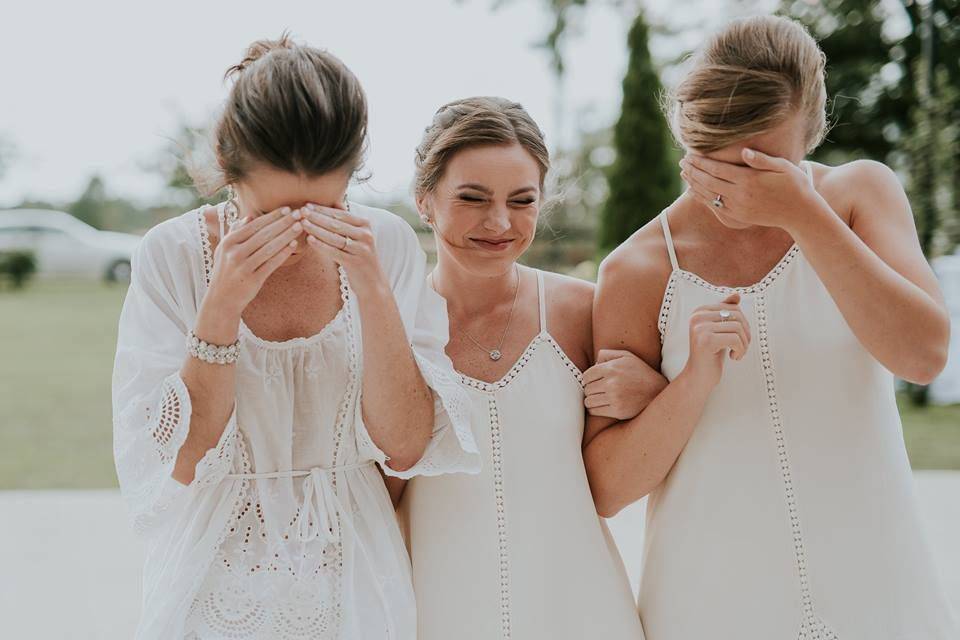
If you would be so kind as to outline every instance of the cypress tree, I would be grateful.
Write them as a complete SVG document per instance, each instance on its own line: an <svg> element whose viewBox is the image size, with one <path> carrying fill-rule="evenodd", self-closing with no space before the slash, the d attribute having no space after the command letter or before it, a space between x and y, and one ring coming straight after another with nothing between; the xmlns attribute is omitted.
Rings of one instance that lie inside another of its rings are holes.
<svg viewBox="0 0 960 640"><path fill-rule="evenodd" d="M636 230L652 219L680 193L681 185L676 161L680 155L674 144L666 121L660 110L659 103L662 87L650 55L648 44L649 29L641 12L635 20L628 34L629 58L627 71L623 83L623 98L621 115L614 129L614 144L616 159L607 172L609 193L602 212L599 233L600 254L606 254L626 239Z"/></svg>

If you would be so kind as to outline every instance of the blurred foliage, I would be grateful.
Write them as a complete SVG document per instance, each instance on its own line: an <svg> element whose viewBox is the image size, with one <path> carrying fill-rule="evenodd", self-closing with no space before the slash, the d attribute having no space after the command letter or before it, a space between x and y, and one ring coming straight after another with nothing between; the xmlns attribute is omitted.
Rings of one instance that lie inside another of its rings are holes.
<svg viewBox="0 0 960 640"><path fill-rule="evenodd" d="M0 275L5 276L10 280L13 288L18 289L23 288L27 281L32 277L36 270L36 260L34 254L29 251L8 251L4 252L0 252Z"/></svg>
<svg viewBox="0 0 960 640"><path fill-rule="evenodd" d="M649 31L642 13L638 13L628 34L629 62L623 84L623 100L620 118L614 128L614 143L616 158L609 171L609 195L603 207L598 243L602 253L607 253L627 239L632 233L652 219L681 193L681 184L676 163L680 155L674 144L666 121L661 112L659 101L663 89L649 52L648 41Z"/></svg>
<svg viewBox="0 0 960 640"><path fill-rule="evenodd" d="M960 240L960 146L956 127L960 115L960 0L931 0L922 4L911 0L883 3L861 0L826 0L818 2L782 1L780 12L804 22L816 37L827 58L827 87L831 100L831 121L835 124L815 157L834 163L864 156L885 162L906 176L922 244L928 256L952 250Z"/></svg>

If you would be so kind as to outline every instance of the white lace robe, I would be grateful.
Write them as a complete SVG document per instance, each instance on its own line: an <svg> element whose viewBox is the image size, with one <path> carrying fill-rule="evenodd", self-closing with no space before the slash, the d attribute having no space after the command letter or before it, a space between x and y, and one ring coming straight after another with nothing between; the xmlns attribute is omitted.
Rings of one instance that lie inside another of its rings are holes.
<svg viewBox="0 0 960 640"><path fill-rule="evenodd" d="M425 283L425 257L411 228L396 215L353 204L352 211L371 220L381 263L392 287L416 360L435 397L436 419L432 438L422 459L410 470L399 474L385 465L386 456L370 439L361 414L362 349L359 310L344 272L340 271L343 308L323 330L311 337L276 343L260 339L241 323L235 409L217 445L196 465L196 477L187 487L170 478L177 454L189 430L191 399L178 373L186 356L185 335L192 326L209 282L212 260L206 224L199 209L158 225L146 235L134 257L132 280L121 316L113 382L114 450L121 491L132 515L135 530L146 539L148 551L143 574L143 611L137 634L139 639L208 638L252 639L269 638L415 639L416 619L409 564L388 495L373 461L393 476L479 471L480 461L470 430L468 402L443 351L449 334L442 300Z"/></svg>

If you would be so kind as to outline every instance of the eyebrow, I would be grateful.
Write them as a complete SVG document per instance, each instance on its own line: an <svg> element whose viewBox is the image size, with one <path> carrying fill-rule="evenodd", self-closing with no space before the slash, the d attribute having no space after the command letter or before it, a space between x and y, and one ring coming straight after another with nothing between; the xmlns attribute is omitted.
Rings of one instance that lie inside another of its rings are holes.
<svg viewBox="0 0 960 640"><path fill-rule="evenodd" d="M474 183L466 183L458 186L457 189L471 189L479 191L488 195L492 195L493 191L482 185ZM526 192L536 191L536 187L532 186L527 186L515 190L508 195L509 198Z"/></svg>

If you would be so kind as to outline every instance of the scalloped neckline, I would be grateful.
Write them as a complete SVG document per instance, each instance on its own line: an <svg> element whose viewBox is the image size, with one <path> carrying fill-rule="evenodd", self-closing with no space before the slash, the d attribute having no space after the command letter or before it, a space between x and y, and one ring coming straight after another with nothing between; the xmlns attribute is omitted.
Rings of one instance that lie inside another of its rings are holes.
<svg viewBox="0 0 960 640"><path fill-rule="evenodd" d="M309 336L297 336L286 340L276 341L260 337L248 326L241 316L238 329L253 342L266 349L285 350L312 346L326 338L344 319L349 301L349 287L343 267L337 265L339 287L341 292L341 305L334 317L315 333ZM197 209L197 222L199 230L201 250L203 255L204 283L205 291L209 290L209 280L211 274L207 272L208 263L212 270L213 260L213 251L205 216L205 210L208 205L203 205Z"/></svg>

